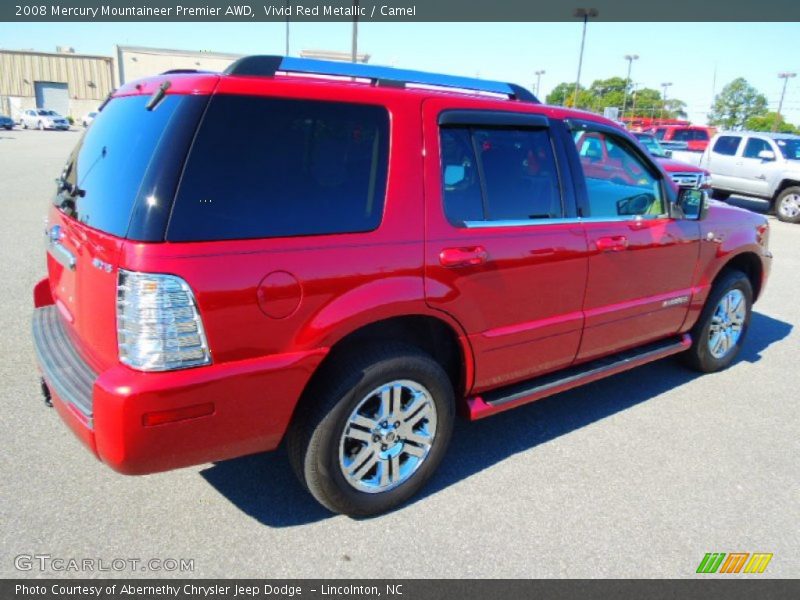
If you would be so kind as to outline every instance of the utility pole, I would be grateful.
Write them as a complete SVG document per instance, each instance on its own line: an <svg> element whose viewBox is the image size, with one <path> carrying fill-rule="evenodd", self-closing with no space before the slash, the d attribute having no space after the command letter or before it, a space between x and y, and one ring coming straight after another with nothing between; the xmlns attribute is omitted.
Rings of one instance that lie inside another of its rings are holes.
<svg viewBox="0 0 800 600"><path fill-rule="evenodd" d="M632 62L639 59L639 56L635 54L624 55L624 59L628 61L628 67L627 72L626 83L623 95L623 102L621 118L625 116L624 115L627 104L628 87L630 86L631 80L631 76Z"/></svg>
<svg viewBox="0 0 800 600"><path fill-rule="evenodd" d="M637 88L639 84L635 83L632 83L632 105L631 118L635 118L636 114Z"/></svg>
<svg viewBox="0 0 800 600"><path fill-rule="evenodd" d="M537 77L536 84L536 96L538 97L540 93L540 87L541 75L545 74L547 72L544 70L538 70L534 72Z"/></svg>
<svg viewBox="0 0 800 600"><path fill-rule="evenodd" d="M797 74L793 72L782 72L778 74L779 78L784 80L776 117L776 118L772 126L772 131L776 133L781 118L781 114L783 103L788 81L791 78L795 77Z"/></svg>
<svg viewBox="0 0 800 600"><path fill-rule="evenodd" d="M588 19L591 18L597 17L599 13L597 9L591 8L576 8L573 14L574 17L583 19L583 28L582 35L579 58L578 68L575 86L573 107L578 108L578 96L580 81L585 41Z"/></svg>
<svg viewBox="0 0 800 600"><path fill-rule="evenodd" d="M663 91L662 101L661 114L661 119L665 118L664 117L664 111L666 107L667 95L667 91L669 87L673 85L671 82L666 82L661 84Z"/></svg>
<svg viewBox="0 0 800 600"><path fill-rule="evenodd" d="M351 60L354 64L358 62L358 54L357 56L358 46L357 40L358 34L358 20L359 0L354 0L353 3L354 11L352 33L352 43Z"/></svg>

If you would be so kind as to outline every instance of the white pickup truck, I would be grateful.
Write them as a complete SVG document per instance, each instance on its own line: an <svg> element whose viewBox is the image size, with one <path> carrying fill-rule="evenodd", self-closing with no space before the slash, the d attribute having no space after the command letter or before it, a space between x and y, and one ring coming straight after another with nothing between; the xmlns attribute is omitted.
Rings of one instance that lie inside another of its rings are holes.
<svg viewBox="0 0 800 600"><path fill-rule="evenodd" d="M712 139L700 160L700 166L711 172L712 188L715 198L724 200L733 193L767 199L779 220L792 223L800 223L800 135L759 132L736 131L719 133Z"/></svg>

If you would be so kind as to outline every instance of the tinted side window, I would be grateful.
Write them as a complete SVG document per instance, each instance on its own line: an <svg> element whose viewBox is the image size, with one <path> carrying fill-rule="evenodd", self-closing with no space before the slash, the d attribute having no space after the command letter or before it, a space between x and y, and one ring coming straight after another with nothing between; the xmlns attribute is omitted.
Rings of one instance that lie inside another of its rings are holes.
<svg viewBox="0 0 800 600"><path fill-rule="evenodd" d="M737 136L721 136L716 141L713 148L713 152L724 155L733 156L737 153L741 138Z"/></svg>
<svg viewBox="0 0 800 600"><path fill-rule="evenodd" d="M360 232L377 229L382 217L388 166L388 112L381 106L229 95L219 95L212 98L188 158L173 210L167 237L173 241L217 240Z"/></svg>
<svg viewBox="0 0 800 600"><path fill-rule="evenodd" d="M758 159L758 153L765 150L768 151L773 151L767 141L757 138L749 138L743 151L743 157L748 158L753 158Z"/></svg>
<svg viewBox="0 0 800 600"><path fill-rule="evenodd" d="M693 132L690 130L673 130L672 140L677 141L689 141L694 139Z"/></svg>
<svg viewBox="0 0 800 600"><path fill-rule="evenodd" d="M548 130L544 129L508 129L444 128L441 133L443 194L445 211L448 220L458 227L467 221L491 221L545 219L561 217L563 213L557 168Z"/></svg>
<svg viewBox="0 0 800 600"><path fill-rule="evenodd" d="M587 217L596 218L614 218L630 216L658 216L666 213L659 177L651 172L650 168L624 141L604 132L588 130L582 128L574 132L574 138L586 181L589 204ZM583 150L588 146L591 148L599 145L601 152Z"/></svg>

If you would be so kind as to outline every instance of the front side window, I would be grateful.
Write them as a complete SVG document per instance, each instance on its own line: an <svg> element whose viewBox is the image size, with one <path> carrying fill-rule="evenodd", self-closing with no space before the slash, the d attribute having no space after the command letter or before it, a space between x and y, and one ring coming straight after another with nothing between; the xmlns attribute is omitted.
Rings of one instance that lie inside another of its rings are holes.
<svg viewBox="0 0 800 600"><path fill-rule="evenodd" d="M721 136L716 141L713 148L713 152L728 156L734 156L738 149L741 139L739 136Z"/></svg>
<svg viewBox="0 0 800 600"><path fill-rule="evenodd" d="M766 140L755 138L749 138L743 151L743 157L746 158L759 159L759 153L762 151L773 151Z"/></svg>
<svg viewBox="0 0 800 600"><path fill-rule="evenodd" d="M587 213L582 216L592 218L620 218L642 216L660 216L666 213L660 178L644 160L621 138L602 131L594 131L588 128L579 127L573 133L587 187L588 201Z"/></svg>
<svg viewBox="0 0 800 600"><path fill-rule="evenodd" d="M557 218L563 216L558 173L548 129L519 129L464 127L446 127L441 130L441 166L444 208L447 218L453 225L462 226L467 222L486 221L522 221Z"/></svg>
<svg viewBox="0 0 800 600"><path fill-rule="evenodd" d="M169 241L221 240L365 232L377 229L382 219L388 167L389 135L389 112L381 106L321 101L230 95L216 95L211 99L188 157L176 198L167 235Z"/></svg>

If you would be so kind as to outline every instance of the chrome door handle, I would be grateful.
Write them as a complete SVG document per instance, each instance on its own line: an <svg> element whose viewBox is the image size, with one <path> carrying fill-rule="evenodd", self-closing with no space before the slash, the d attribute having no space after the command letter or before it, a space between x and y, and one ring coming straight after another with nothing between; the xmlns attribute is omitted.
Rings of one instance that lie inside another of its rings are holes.
<svg viewBox="0 0 800 600"><path fill-rule="evenodd" d="M475 246L474 247L452 248L443 249L440 253L439 258L441 266L452 267L473 266L483 264L488 261L488 254L483 246Z"/></svg>

